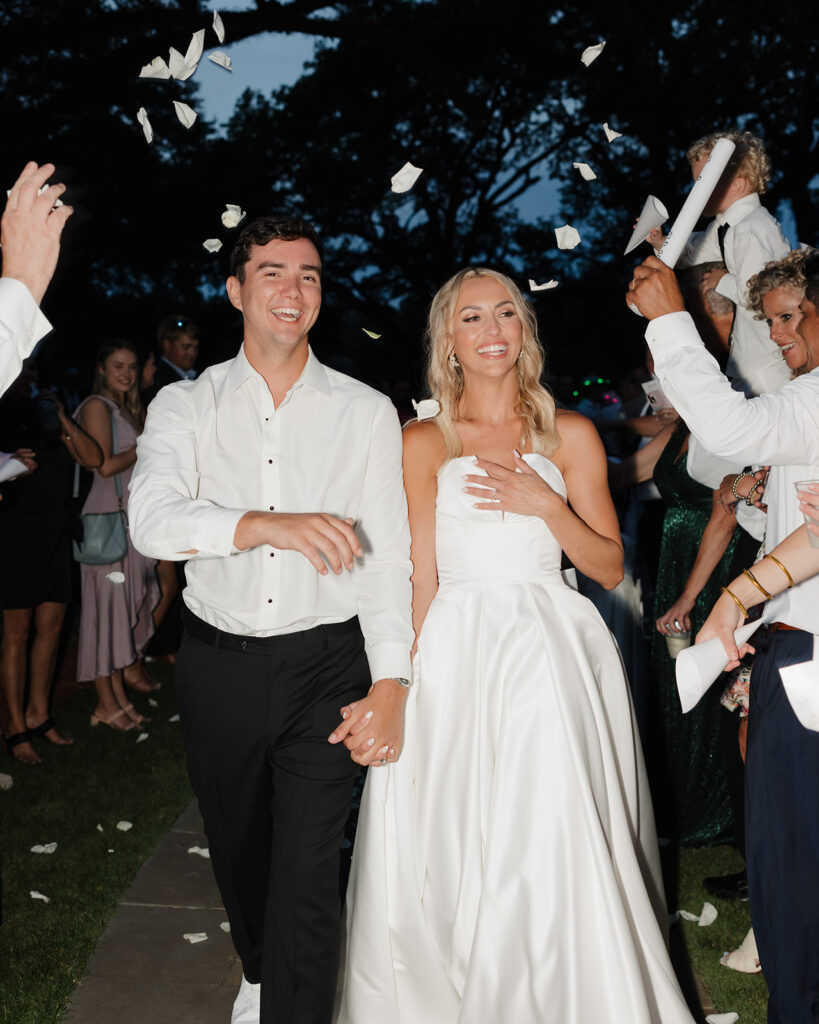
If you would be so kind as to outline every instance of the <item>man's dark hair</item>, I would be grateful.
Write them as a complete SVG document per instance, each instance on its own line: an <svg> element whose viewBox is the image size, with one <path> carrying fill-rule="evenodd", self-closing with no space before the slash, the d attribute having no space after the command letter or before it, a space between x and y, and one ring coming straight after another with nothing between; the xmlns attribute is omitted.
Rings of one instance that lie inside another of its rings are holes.
<svg viewBox="0 0 819 1024"><path fill-rule="evenodd" d="M324 256L323 245L317 231L308 221L293 215L271 215L255 219L244 227L239 236L230 255L230 273L243 283L245 278L245 266L249 260L252 247L256 246L263 247L273 240L292 241L305 238L315 246L322 264Z"/></svg>
<svg viewBox="0 0 819 1024"><path fill-rule="evenodd" d="M805 261L802 268L805 278L805 298L819 308L819 249L815 249Z"/></svg>
<svg viewBox="0 0 819 1024"><path fill-rule="evenodd" d="M155 352L160 358L163 354L163 341L167 340L173 343L182 335L187 335L198 341L200 337L200 329L196 323L184 315L173 315L164 318L160 323L157 330Z"/></svg>

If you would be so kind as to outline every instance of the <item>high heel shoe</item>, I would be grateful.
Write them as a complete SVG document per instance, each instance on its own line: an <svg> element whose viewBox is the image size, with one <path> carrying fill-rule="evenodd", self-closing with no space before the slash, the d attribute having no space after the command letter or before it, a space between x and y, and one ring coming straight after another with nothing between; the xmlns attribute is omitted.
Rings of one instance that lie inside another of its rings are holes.
<svg viewBox="0 0 819 1024"><path fill-rule="evenodd" d="M128 716L131 722L138 727L151 721L150 717L144 716L138 712L132 703L128 703L122 709ZM135 718L128 712L133 711L137 717Z"/></svg>
<svg viewBox="0 0 819 1024"><path fill-rule="evenodd" d="M116 731L126 732L131 731L136 728L136 724L129 717L125 708L123 708L106 718L101 717L94 713L92 713L90 721L91 728L101 724L107 725ZM114 722L123 715L128 718L128 726L115 725Z"/></svg>

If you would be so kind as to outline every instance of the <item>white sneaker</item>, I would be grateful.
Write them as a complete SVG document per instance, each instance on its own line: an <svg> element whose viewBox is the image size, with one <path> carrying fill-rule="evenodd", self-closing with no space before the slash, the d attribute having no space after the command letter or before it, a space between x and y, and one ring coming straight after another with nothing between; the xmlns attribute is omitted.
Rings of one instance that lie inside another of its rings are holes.
<svg viewBox="0 0 819 1024"><path fill-rule="evenodd" d="M231 1018L231 1024L259 1024L260 1016L260 983L254 984L249 983L243 975L239 991L233 1006Z"/></svg>

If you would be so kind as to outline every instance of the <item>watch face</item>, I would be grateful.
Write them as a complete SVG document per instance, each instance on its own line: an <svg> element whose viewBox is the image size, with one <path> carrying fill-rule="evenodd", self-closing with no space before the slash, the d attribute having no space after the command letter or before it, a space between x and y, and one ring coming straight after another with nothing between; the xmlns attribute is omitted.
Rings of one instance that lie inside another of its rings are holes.
<svg viewBox="0 0 819 1024"><path fill-rule="evenodd" d="M393 677L401 686L405 688L409 688L411 684L409 679L402 677Z"/></svg>

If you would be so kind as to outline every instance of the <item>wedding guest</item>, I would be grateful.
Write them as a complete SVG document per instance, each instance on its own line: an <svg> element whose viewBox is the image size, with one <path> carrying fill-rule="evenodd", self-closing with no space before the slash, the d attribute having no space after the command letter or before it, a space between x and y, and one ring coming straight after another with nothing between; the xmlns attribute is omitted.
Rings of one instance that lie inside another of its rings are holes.
<svg viewBox="0 0 819 1024"><path fill-rule="evenodd" d="M145 674L140 657L155 628L151 612L160 600L154 561L137 552L128 530L126 556L110 565L81 565L82 599L78 657L78 680L94 680L98 701L91 718L91 725L105 724L119 731L129 731L146 721L125 695L125 683L144 693L157 687ZM145 415L138 391L138 356L129 341L115 340L103 344L97 355L97 368L91 395L80 405L75 418L102 448L103 462L94 472L94 479L82 513L128 512L128 485L136 458L136 441L143 428Z"/></svg>

